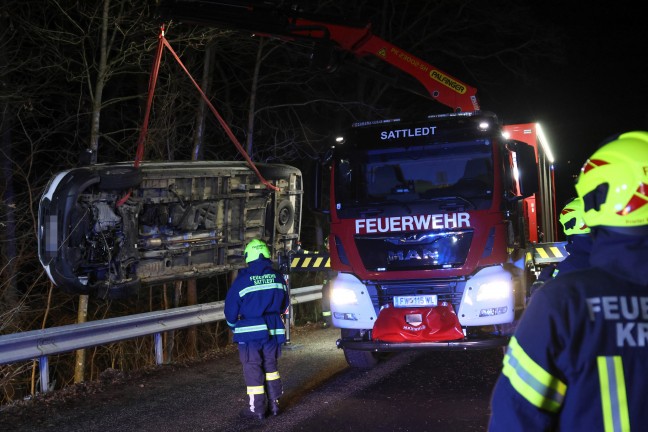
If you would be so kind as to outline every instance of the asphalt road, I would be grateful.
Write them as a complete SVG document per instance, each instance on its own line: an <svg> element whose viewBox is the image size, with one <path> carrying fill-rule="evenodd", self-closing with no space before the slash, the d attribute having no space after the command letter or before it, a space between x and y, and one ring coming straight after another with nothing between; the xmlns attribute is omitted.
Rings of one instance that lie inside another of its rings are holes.
<svg viewBox="0 0 648 432"><path fill-rule="evenodd" d="M234 349L214 358L189 365L166 365L136 376L119 377L119 372L111 371L105 384L83 386L25 403L3 408L0 412L0 431L113 432L238 431L417 431L485 431L488 419L488 400L501 363L501 351L406 352L397 354L370 370L358 370L347 367L343 352L334 346L340 330L309 326L292 329L291 343L285 347L280 363L285 392L282 402L283 411L279 416L260 421L239 419L238 412L244 405L245 388L237 355Z"/></svg>
<svg viewBox="0 0 648 432"><path fill-rule="evenodd" d="M313 414L304 421L290 424L290 431L322 432L327 431L394 431L427 432L435 431L452 432L487 431L490 394L501 367L501 349L492 351L400 353L369 372L347 371L333 378L317 389L313 403L327 405L324 409L313 410Z"/></svg>

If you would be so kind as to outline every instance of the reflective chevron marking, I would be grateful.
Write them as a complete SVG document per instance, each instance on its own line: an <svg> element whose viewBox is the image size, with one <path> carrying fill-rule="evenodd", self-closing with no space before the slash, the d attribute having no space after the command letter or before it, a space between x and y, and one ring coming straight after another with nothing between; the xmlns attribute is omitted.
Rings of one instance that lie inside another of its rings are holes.
<svg viewBox="0 0 648 432"><path fill-rule="evenodd" d="M533 258L536 263L557 262L561 261L569 255L565 248L566 242L556 242L554 243L547 243L537 244L533 245Z"/></svg>
<svg viewBox="0 0 648 432"><path fill-rule="evenodd" d="M326 254L298 254L293 256L291 262L291 271L316 271L330 269L330 257Z"/></svg>

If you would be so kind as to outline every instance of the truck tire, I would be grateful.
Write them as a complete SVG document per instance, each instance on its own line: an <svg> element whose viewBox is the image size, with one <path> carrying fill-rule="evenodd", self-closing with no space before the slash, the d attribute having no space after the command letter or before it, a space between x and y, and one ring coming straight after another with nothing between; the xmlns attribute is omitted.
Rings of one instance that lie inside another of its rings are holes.
<svg viewBox="0 0 648 432"><path fill-rule="evenodd" d="M377 365L380 360L379 354L371 351L366 351L354 350L345 348L343 349L345 358L349 366L360 369L370 369Z"/></svg>
<svg viewBox="0 0 648 432"><path fill-rule="evenodd" d="M139 186L142 181L142 173L139 168L131 167L119 167L115 168L110 168L102 170L98 173L100 178L98 186L99 190L121 190L128 189Z"/></svg>

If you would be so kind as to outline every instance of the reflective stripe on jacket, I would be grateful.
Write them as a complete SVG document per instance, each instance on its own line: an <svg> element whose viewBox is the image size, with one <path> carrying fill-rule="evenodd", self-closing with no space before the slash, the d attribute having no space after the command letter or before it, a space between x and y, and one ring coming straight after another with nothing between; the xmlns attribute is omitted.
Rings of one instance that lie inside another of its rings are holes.
<svg viewBox="0 0 648 432"><path fill-rule="evenodd" d="M281 316L288 306L288 297L286 285L283 276L272 267L272 261L262 257L250 262L247 268L241 269L237 277L227 293L224 311L227 322L234 334L234 342L244 342L252 340L265 340L271 337L276 337L279 343L283 343L285 339L285 328Z"/></svg>
<svg viewBox="0 0 648 432"><path fill-rule="evenodd" d="M613 432L645 430L648 419L648 286L648 237L612 235L597 232L590 256L590 268L568 272L548 281L533 296L519 323L504 358L502 372L492 393L489 431L600 431Z"/></svg>

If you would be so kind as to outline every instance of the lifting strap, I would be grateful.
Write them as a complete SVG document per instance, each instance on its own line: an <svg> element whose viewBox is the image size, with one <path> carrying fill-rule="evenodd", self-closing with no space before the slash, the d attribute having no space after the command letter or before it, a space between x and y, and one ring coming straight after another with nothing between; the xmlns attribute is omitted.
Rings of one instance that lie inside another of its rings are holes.
<svg viewBox="0 0 648 432"><path fill-rule="evenodd" d="M247 163L261 181L267 188L276 191L280 189L273 185L261 175L258 169L232 131L225 121L215 108L199 85L192 76L165 37L165 26L161 25L158 45L151 75L149 80L147 104L143 124L138 139L136 154L134 162L134 167L139 167L144 154L144 144L148 129L150 114L163 51L165 47L167 48L190 79L211 111L224 129L227 135L234 144L239 152L245 159ZM127 194L118 201L117 206L121 206L131 196L131 190Z"/></svg>

